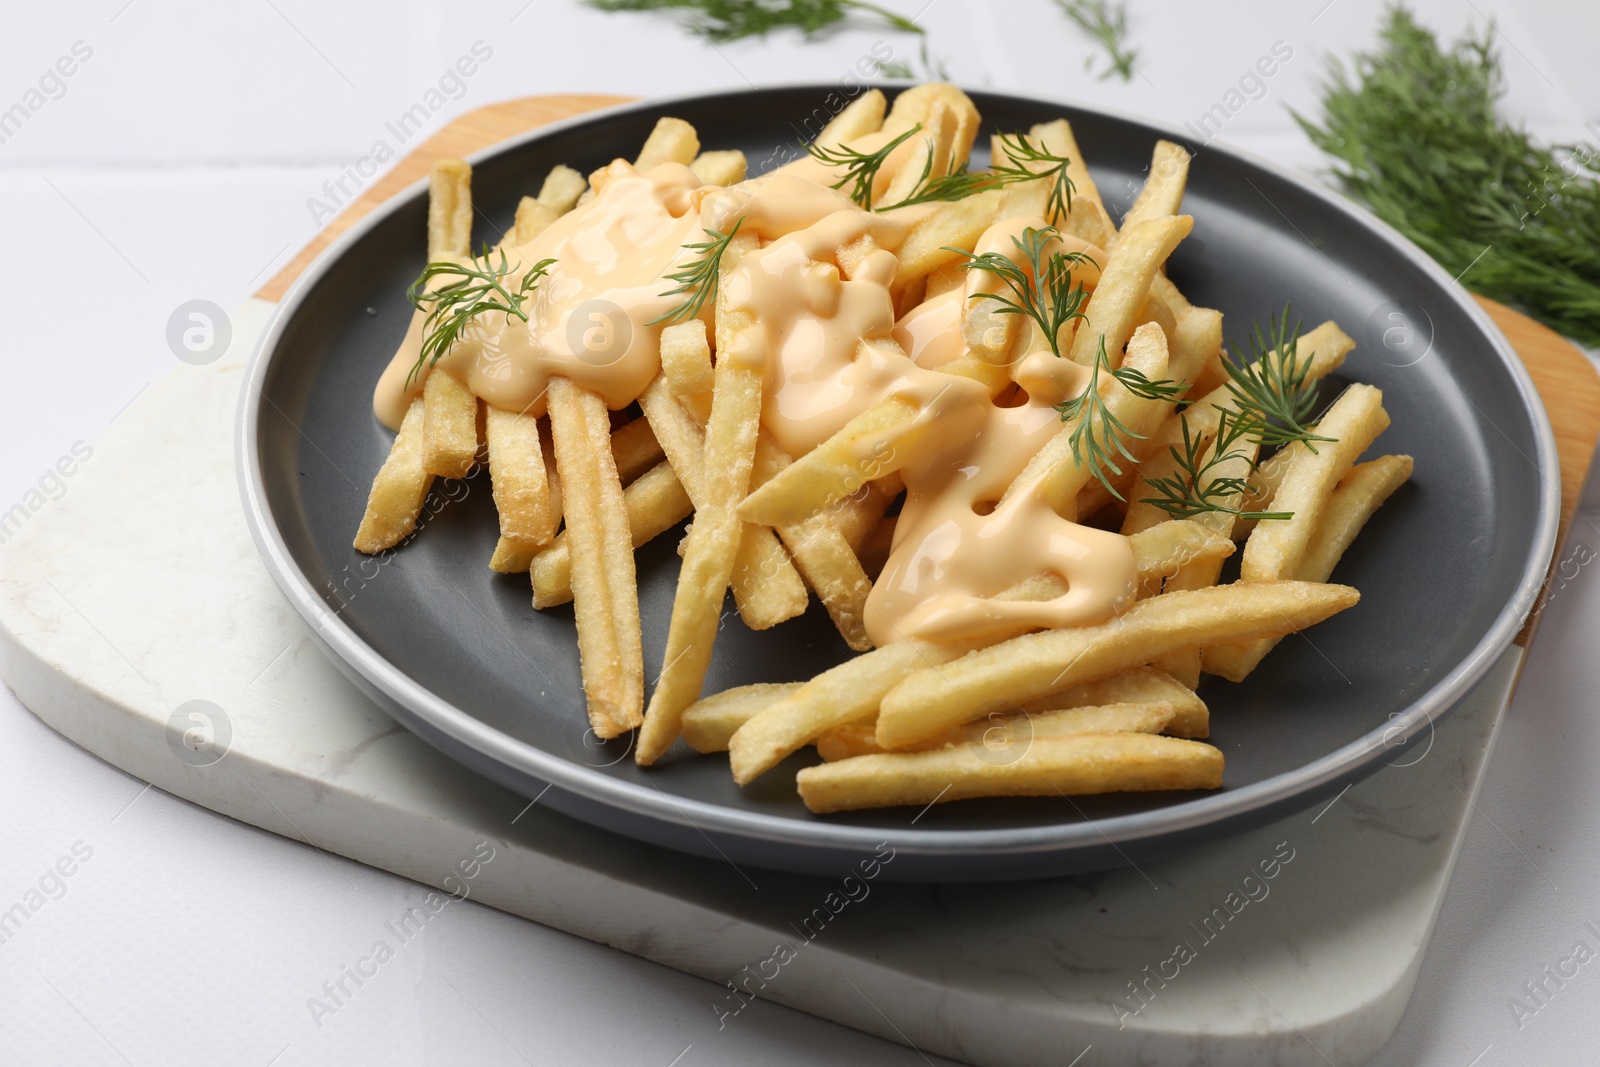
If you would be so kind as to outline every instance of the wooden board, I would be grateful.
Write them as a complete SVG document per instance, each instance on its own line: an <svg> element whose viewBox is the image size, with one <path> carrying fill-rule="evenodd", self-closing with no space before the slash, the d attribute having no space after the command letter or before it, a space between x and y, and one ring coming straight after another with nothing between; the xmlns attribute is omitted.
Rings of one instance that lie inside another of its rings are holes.
<svg viewBox="0 0 1600 1067"><path fill-rule="evenodd" d="M254 295L263 300L278 301L294 280L328 245L368 212L428 174L435 158L463 157L534 128L597 109L629 102L631 98L601 95L550 95L524 98L486 106L458 117L418 147L370 187ZM1562 495L1559 546L1562 542L1586 479L1600 429L1600 374L1577 348L1550 329L1512 309L1487 298L1477 297L1524 361L1551 417L1559 453ZM1518 642L1527 646L1541 613L1534 613Z"/></svg>

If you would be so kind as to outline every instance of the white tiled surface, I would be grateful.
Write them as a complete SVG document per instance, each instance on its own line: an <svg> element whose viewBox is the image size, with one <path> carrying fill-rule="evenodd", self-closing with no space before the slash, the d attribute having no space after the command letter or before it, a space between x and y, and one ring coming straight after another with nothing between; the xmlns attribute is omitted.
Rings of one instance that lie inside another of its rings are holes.
<svg viewBox="0 0 1600 1067"><path fill-rule="evenodd" d="M23 500L75 441L90 439L173 359L163 338L169 313L190 298L233 307L315 231L306 202L479 40L494 51L432 121L508 96L579 90L643 94L827 76L842 71L881 38L911 57L910 41L862 23L803 45L790 34L713 49L660 16L605 16L564 1L347 3L265 0L203 6L165 0L106 0L8 11L0 46L0 111L17 101L79 40L94 53L0 150L0 305L8 325L0 392L0 512ZM710 985L469 903L451 907L337 1014L315 1025L305 1003L422 892L415 885L229 821L152 791L69 745L0 693L0 913L19 900L80 840L93 854L0 949L0 1062L101 1064L538 1062L719 1063L920 1062L919 1054L761 1003L718 1033ZM1554 599L1503 737L1411 1008L1380 1064L1449 1067L1593 1062L1600 1031L1598 963L1556 983L1541 976L1600 928L1600 805L1588 784L1600 759L1600 664L1587 645L1600 623L1600 586L1586 567ZM1200 114L1278 39L1296 55L1224 131L1224 138L1309 170L1318 163L1284 108L1311 106L1323 56L1368 43L1381 7L1366 0L1202 4L1133 0L1140 74L1130 85L1082 76L1087 48L1043 0L991 4L935 0L919 16L958 80L1074 97L1179 123ZM1576 139L1600 114L1600 10L1586 3L1430 0L1418 5L1428 23L1449 33L1496 17L1511 90L1508 111L1547 138ZM1600 498L1580 518L1573 538L1600 549ZM1511 997L1539 1010L1515 1023ZM1522 989L1544 979L1543 1005ZM914 15L925 0L891 4Z"/></svg>

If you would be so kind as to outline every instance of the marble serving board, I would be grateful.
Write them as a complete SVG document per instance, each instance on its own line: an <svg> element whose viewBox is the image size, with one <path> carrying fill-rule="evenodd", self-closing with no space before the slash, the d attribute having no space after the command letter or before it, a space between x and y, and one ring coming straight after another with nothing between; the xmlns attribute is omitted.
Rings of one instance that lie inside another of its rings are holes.
<svg viewBox="0 0 1600 1067"><path fill-rule="evenodd" d="M943 887L893 884L857 867L827 880L766 872L667 851L582 825L466 771L387 718L326 660L262 566L242 520L230 438L244 363L273 306L257 299L235 314L230 352L211 366L180 366L132 402L80 462L65 498L49 503L0 548L0 672L19 698L50 726L102 758L173 794L263 828L439 888L463 892L465 862L491 843L494 862L473 867L469 893L478 901L706 978L707 1025L737 1028L742 1005L759 996L940 1055L981 1065L1246 1064L1362 1064L1380 1048L1402 1015L1462 840L1479 782L1524 653L1513 645L1456 712L1391 754L1389 767L1317 808L1204 850L1085 876L998 885Z"/></svg>

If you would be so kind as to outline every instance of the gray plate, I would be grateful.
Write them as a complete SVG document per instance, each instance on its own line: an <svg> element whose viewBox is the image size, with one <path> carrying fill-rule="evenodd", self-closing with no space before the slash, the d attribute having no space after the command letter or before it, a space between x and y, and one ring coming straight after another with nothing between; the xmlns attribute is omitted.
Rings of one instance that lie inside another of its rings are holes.
<svg viewBox="0 0 1600 1067"><path fill-rule="evenodd" d="M571 610L533 611L526 577L493 575L486 567L497 531L486 478L436 485L423 532L382 564L349 548L370 483L392 440L370 413L371 387L405 331L410 312L403 291L425 262L426 189L421 182L358 224L313 264L284 300L252 361L239 415L238 466L249 524L270 571L344 672L401 722L479 772L585 821L670 847L753 865L830 875L886 839L899 851L891 877L925 881L1001 880L1094 869L1214 840L1302 808L1404 754L1403 743L1452 706L1512 640L1534 599L1553 551L1558 507L1557 457L1547 419L1521 363L1477 305L1419 250L1361 210L1290 175L1221 147L1200 146L1184 203L1197 225L1171 261L1169 274L1195 303L1222 309L1230 338L1290 300L1309 326L1333 317L1359 342L1330 392L1355 379L1381 386L1394 422L1379 446L1416 457L1416 476L1374 518L1335 576L1363 590L1361 605L1285 643L1241 686L1208 679L1202 688L1228 768L1220 792L1016 800L994 799L817 818L802 808L791 781L802 755L740 792L721 756L679 759L642 773L621 741L598 745L586 725ZM691 120L713 148L741 147L757 170L811 133L836 86L815 85L682 97L589 114L490 149L473 160L480 238L496 241L520 198L558 162L589 170L635 150L663 113ZM1158 137L1184 142L1183 134L1134 119L1038 99L974 91L987 130L1016 130L1066 114L1114 215L1128 207ZM807 678L849 655L819 607L764 634L732 622L720 634L706 689ZM659 673L678 562L671 534L641 549L638 562L648 678Z"/></svg>

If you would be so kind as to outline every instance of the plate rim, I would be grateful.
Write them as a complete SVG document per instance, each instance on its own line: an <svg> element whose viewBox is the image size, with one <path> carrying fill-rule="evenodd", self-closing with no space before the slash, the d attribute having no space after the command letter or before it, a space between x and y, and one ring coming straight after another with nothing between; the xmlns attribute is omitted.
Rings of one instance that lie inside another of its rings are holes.
<svg viewBox="0 0 1600 1067"><path fill-rule="evenodd" d="M1555 552L1560 513L1559 460L1552 426L1526 366L1483 307L1429 255L1362 205L1308 177L1247 150L1211 141L1201 147L1267 172L1360 223L1436 284L1482 333L1513 379L1517 400L1532 422L1540 487L1533 546L1513 593L1479 641L1446 675L1383 725L1308 763L1261 781L1191 799L1164 809L1031 827L956 830L864 827L746 811L683 797L600 774L495 729L416 682L359 637L323 600L294 561L267 505L259 441L262 387L283 332L309 292L349 249L428 187L426 176L396 192L347 229L318 254L282 296L249 358L235 418L235 469L247 526L270 575L337 664L356 673L403 723L413 715L434 731L492 761L599 805L686 829L810 849L869 851L888 838L897 850L929 859L982 858L1138 844L1244 819L1302 796L1314 798L1345 777L1356 779L1373 772L1378 752L1402 744L1449 711L1511 646L1536 601ZM653 96L573 115L486 146L466 157L473 164L577 126L685 103L765 93L836 91L832 82L796 81ZM1139 114L1045 94L963 87L966 91L1099 115L1149 130L1155 135L1187 146L1193 139L1175 126ZM915 81L876 80L871 87L903 90Z"/></svg>

